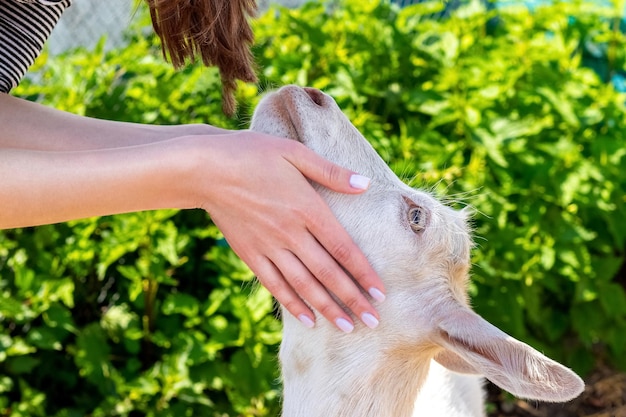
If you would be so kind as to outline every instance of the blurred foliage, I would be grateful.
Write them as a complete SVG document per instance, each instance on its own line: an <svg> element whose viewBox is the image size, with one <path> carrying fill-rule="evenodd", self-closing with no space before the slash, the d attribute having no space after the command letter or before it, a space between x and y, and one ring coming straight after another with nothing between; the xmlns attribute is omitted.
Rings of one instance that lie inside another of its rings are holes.
<svg viewBox="0 0 626 417"><path fill-rule="evenodd" d="M487 10L480 2L468 2L442 21L426 18L444 7L438 0L401 9L379 1L347 0L310 4L296 10L273 8L256 21L256 51L264 90L289 83L318 87L333 95L347 114L398 174L414 185L431 189L456 206L469 204L476 209L472 298L477 311L497 326L583 373L601 359L626 370L626 197L626 97L602 80L625 70L624 36L618 29L620 4L605 7L575 1L528 8L514 5ZM252 273L228 248L220 233L201 210L149 212L80 220L58 225L0 231L0 416L276 416L280 407L276 353L281 334L273 302L267 291L254 285ZM80 50L53 58L43 55L29 77L14 93L64 110L94 117L154 124L207 123L229 128L245 128L259 93L254 86L240 85L240 114L235 120L222 117L218 72L194 65L177 72L161 59L158 42L146 29L146 16L139 14L130 34L130 46L115 51ZM607 74L598 74L582 65L582 53L590 42L607 50Z"/></svg>

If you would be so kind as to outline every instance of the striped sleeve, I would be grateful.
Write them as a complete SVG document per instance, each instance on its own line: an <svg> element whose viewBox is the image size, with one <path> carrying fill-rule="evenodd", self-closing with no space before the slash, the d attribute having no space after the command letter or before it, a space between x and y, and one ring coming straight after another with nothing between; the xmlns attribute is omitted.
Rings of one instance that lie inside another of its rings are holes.
<svg viewBox="0 0 626 417"><path fill-rule="evenodd" d="M45 43L64 10L71 5L71 0L0 0L0 93L7 93L20 82L28 69L39 55Z"/></svg>

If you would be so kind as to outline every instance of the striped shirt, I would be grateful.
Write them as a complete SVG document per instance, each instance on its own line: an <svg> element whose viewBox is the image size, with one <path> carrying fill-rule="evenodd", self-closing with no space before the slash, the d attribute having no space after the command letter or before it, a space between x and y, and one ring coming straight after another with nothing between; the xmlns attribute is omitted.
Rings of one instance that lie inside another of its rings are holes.
<svg viewBox="0 0 626 417"><path fill-rule="evenodd" d="M45 42L65 9L70 6L72 0L0 0L0 93L7 93L18 84L40 53Z"/></svg>

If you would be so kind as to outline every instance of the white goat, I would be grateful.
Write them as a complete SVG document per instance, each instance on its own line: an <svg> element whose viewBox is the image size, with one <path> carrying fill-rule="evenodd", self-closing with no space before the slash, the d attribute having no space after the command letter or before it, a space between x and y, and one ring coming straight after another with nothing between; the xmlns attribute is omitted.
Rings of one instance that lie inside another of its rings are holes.
<svg viewBox="0 0 626 417"><path fill-rule="evenodd" d="M280 356L284 386L283 417L401 417L422 416L461 417L485 415L481 374L518 397L557 402L566 401L579 395L584 387L582 380L571 371L504 333L473 312L469 306L466 288L469 273L471 240L466 224L466 213L444 206L429 194L413 189L402 183L343 114L332 98L315 89L288 86L265 96L256 109L251 126L253 130L298 140L327 159L372 178L370 189L362 195L344 195L316 186L339 220L363 251L384 282L387 290L387 300L377 306L381 317L379 328L371 330L358 323L354 333L344 335L325 320L319 320L314 330L306 328L284 310L283 315L284 328Z"/></svg>

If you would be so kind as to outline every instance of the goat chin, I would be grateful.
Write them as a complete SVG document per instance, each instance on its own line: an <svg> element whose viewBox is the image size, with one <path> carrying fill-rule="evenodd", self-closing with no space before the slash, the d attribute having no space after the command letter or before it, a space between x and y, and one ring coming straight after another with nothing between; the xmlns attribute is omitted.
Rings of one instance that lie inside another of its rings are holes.
<svg viewBox="0 0 626 417"><path fill-rule="evenodd" d="M471 240L465 211L455 211L424 191L413 189L401 182L342 112L331 97L315 89L287 86L265 96L256 108L251 125L252 130L297 140L327 159L372 179L368 192L358 195L342 195L314 185L338 219L362 250L385 284L388 299L377 306L381 318L379 327L373 330L357 323L354 333L344 335L325 320L318 320L315 329L307 329L285 311L282 316L284 326L280 357L284 389L283 417L398 417L425 416L465 417L484 416L483 376L516 396L544 401L566 401L579 395L584 387L582 380L573 372L499 330L472 311L468 304L467 287L469 277Z"/></svg>

